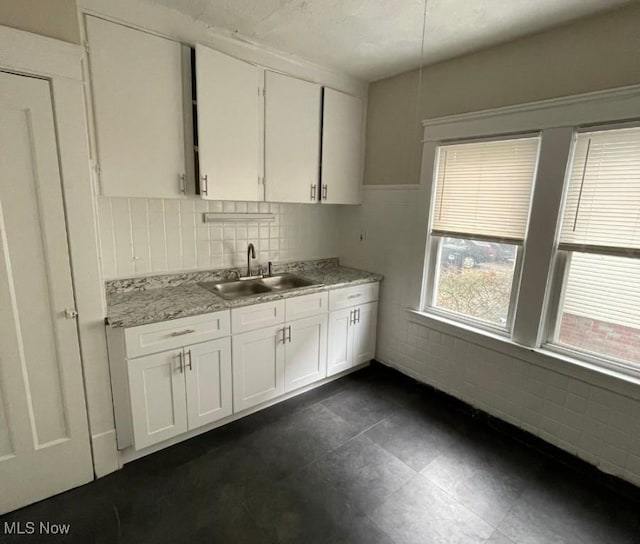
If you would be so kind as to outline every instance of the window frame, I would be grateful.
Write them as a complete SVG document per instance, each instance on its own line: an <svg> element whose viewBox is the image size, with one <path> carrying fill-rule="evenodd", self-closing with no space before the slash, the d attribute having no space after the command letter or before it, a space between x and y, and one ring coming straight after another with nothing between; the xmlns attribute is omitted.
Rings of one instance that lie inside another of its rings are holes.
<svg viewBox="0 0 640 544"><path fill-rule="evenodd" d="M478 329L509 338L512 334L520 288L524 254L526 243L526 232L529 226L533 196L535 191L542 143L542 130L527 130L513 133L506 133L434 142L435 157L429 190L429 207L427 231L427 246L420 301L420 310L438 316ZM538 137L538 153L532 183L532 188L529 198L529 207L525 235L522 240L478 235L434 232L432 225L436 206L436 189L441 148L452 145L524 139ZM477 318L435 306L436 290L439 277L439 266L442 242L445 237L468 240L510 244L516 246L516 251L506 323L504 327Z"/></svg>
<svg viewBox="0 0 640 544"><path fill-rule="evenodd" d="M548 351L587 362L587 363L627 374L635 374L640 372L639 365L619 358L605 355L556 342L562 319L563 296L569 276L573 252L585 252L597 255L611 255L623 257L640 259L639 251L626 248L617 248L567 244L564 248L559 247L563 218L569 190L569 184L578 135L587 132L603 132L620 129L631 128L640 128L640 120L635 120L575 126L571 150L566 169L560 213L554 245L554 257L550 267L551 277L542 327L543 340L542 347Z"/></svg>
<svg viewBox="0 0 640 544"><path fill-rule="evenodd" d="M571 164L576 132L625 128L640 125L640 84L560 98L423 120L421 181L422 241L424 250L415 305L410 305L409 312L442 322L461 331L465 330L486 338L501 338L510 344L551 357L567 371L573 365L622 380L640 380L640 369L634 362L630 365L548 343L550 327L554 326L559 309L558 299L554 294L559 278L566 278L558 270L567 268L567 253L558 247L568 170ZM510 331L493 329L478 321L460 319L459 315L452 312L444 313L429 305L434 289L434 278L431 271L436 245L431 234L437 166L437 146L442 144L497 139L532 132L540 133L541 141L526 238L523 242L519 282L514 309L515 315Z"/></svg>

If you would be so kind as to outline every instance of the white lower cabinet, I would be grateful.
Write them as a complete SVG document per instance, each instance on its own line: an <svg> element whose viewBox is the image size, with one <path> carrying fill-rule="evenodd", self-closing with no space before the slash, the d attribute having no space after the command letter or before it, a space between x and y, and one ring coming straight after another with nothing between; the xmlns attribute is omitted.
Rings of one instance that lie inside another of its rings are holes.
<svg viewBox="0 0 640 544"><path fill-rule="evenodd" d="M285 359L285 391L289 392L322 379L326 377L327 351L327 314L321 314L316 316L298 320L289 323L286 328Z"/></svg>
<svg viewBox="0 0 640 544"><path fill-rule="evenodd" d="M231 381L231 354L230 341L228 337L183 348L127 360L134 447L139 450L232 414Z"/></svg>
<svg viewBox="0 0 640 544"><path fill-rule="evenodd" d="M118 448L141 450L272 400L370 360L375 356L378 283L320 292L202 315L124 329L108 328L108 336Z"/></svg>
<svg viewBox="0 0 640 544"><path fill-rule="evenodd" d="M276 397L284 393L284 366L285 358L284 337L285 329L279 325L235 335L232 338L233 360L233 404L235 413Z"/></svg>
<svg viewBox="0 0 640 544"><path fill-rule="evenodd" d="M329 332L327 372L328 376L338 373L370 360L375 356L375 343L377 319L377 301L331 312L329 316Z"/></svg>

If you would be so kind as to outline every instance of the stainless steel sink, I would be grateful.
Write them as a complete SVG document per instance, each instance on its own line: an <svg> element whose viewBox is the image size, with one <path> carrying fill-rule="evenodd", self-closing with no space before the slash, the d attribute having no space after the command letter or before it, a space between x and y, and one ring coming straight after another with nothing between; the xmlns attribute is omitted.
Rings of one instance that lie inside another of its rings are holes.
<svg viewBox="0 0 640 544"><path fill-rule="evenodd" d="M202 287L227 300L232 300L247 296L271 292L271 288L254 279L254 280L225 281L221 282L205 282L198 284Z"/></svg>
<svg viewBox="0 0 640 544"><path fill-rule="evenodd" d="M238 298L278 291L278 292L302 287L312 286L317 284L305 278L289 273L260 278L232 281L208 282L202 282L199 285L226 300L234 300Z"/></svg>
<svg viewBox="0 0 640 544"><path fill-rule="evenodd" d="M281 291L291 289L315 285L314 282L296 275L294 274L287 273L263 278L259 281L273 290Z"/></svg>

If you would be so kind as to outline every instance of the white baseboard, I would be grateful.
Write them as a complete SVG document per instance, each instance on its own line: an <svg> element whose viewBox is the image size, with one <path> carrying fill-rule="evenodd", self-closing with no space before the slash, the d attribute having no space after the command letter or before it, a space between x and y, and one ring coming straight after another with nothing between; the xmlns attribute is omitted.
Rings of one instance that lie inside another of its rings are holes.
<svg viewBox="0 0 640 544"><path fill-rule="evenodd" d="M115 428L105 432L92 435L92 447L93 453L94 471L97 478L105 476L120 469L121 465L117 448L116 435Z"/></svg>

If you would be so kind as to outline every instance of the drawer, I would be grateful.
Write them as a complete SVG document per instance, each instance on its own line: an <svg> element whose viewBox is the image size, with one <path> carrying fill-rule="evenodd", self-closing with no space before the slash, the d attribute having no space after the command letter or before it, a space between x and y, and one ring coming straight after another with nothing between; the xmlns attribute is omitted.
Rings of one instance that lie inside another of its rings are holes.
<svg viewBox="0 0 640 544"><path fill-rule="evenodd" d="M236 308L231 309L231 326L233 334L241 333L279 324L284 322L285 314L285 304L284 300L274 301Z"/></svg>
<svg viewBox="0 0 640 544"><path fill-rule="evenodd" d="M230 318L228 309L219 312L183 318L124 329L127 358L132 358L219 338L230 335Z"/></svg>
<svg viewBox="0 0 640 544"><path fill-rule="evenodd" d="M329 310L333 311L378 300L379 283L377 281L352 287L348 287L330 291L329 296Z"/></svg>
<svg viewBox="0 0 640 544"><path fill-rule="evenodd" d="M285 300L285 313L287 321L308 317L328 312L328 293L326 291L317 293L289 298Z"/></svg>

